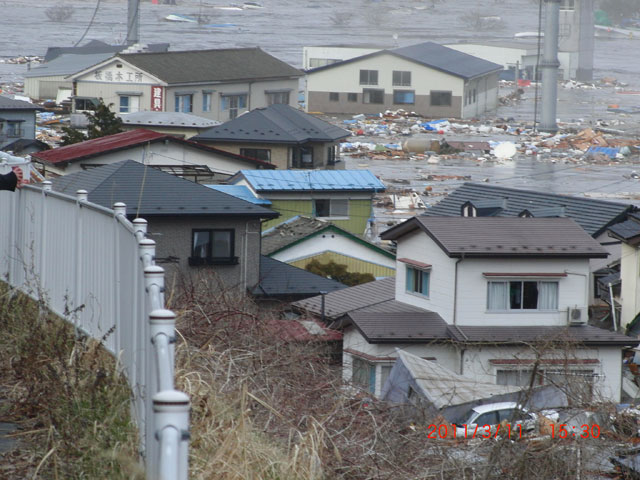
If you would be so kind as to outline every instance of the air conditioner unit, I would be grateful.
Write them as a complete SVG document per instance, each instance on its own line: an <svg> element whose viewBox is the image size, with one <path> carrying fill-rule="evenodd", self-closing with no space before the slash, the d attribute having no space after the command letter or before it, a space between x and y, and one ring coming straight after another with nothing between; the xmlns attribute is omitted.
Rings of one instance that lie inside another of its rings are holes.
<svg viewBox="0 0 640 480"><path fill-rule="evenodd" d="M576 308L568 308L568 321L569 325L586 325L588 321L588 315L586 309L580 308L574 307Z"/></svg>

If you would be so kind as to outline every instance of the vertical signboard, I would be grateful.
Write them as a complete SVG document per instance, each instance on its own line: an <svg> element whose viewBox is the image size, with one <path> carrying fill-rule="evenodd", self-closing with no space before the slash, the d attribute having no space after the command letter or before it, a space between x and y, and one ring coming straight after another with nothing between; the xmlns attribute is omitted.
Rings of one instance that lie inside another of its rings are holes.
<svg viewBox="0 0 640 480"><path fill-rule="evenodd" d="M151 86L151 111L163 111L163 86Z"/></svg>

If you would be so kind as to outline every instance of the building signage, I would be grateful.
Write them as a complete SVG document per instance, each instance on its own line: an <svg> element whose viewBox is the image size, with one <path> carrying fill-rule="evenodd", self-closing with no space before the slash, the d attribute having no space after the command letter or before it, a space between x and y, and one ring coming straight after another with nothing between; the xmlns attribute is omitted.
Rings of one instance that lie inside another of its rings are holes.
<svg viewBox="0 0 640 480"><path fill-rule="evenodd" d="M163 86L151 86L151 111L163 111Z"/></svg>

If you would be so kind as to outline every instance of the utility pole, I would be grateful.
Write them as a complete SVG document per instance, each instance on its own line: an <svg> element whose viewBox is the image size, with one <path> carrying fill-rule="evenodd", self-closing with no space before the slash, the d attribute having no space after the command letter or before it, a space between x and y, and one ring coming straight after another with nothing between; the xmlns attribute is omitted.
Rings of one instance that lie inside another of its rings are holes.
<svg viewBox="0 0 640 480"><path fill-rule="evenodd" d="M128 0L128 16L127 29L126 44L130 46L139 42L139 0Z"/></svg>
<svg viewBox="0 0 640 480"><path fill-rule="evenodd" d="M560 0L544 0L546 7L546 14L544 38L544 51L543 58L539 66L542 70L542 86L543 90L542 95L542 120L540 126L540 130L552 133L556 133L558 129L556 121L557 95L558 69L560 65L558 58L559 28L559 20Z"/></svg>

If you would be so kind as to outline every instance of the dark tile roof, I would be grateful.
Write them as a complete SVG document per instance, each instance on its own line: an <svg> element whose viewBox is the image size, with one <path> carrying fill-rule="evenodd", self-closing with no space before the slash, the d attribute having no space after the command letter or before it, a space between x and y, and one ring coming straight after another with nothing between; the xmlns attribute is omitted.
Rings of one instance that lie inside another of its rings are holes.
<svg viewBox="0 0 640 480"><path fill-rule="evenodd" d="M290 106L283 104L276 104L263 108L255 109L221 125L211 127L191 139L195 141L234 141L268 143L300 144L312 141L323 142L333 142L351 136L350 132Z"/></svg>
<svg viewBox="0 0 640 480"><path fill-rule="evenodd" d="M303 72L270 55L259 48L246 48L182 51L154 53L118 54L123 59L170 84L185 83L227 82L231 81L269 79L292 77L301 77Z"/></svg>
<svg viewBox="0 0 640 480"><path fill-rule="evenodd" d="M45 109L40 106L25 101L12 99L6 96L0 95L0 110L31 110L35 111L37 110L42 111Z"/></svg>
<svg viewBox="0 0 640 480"><path fill-rule="evenodd" d="M84 45L77 47L50 47L48 48L44 58L45 62L51 61L61 55L66 54L74 54L78 55L106 53L116 53L127 49L128 45L110 45L99 40L91 40ZM145 44L146 50L150 52L166 52L169 47L169 43L159 43L157 44Z"/></svg>
<svg viewBox="0 0 640 480"><path fill-rule="evenodd" d="M483 184L465 183L423 214L427 216L461 216L461 206L468 201L472 203L493 199L504 201L504 205L497 216L504 217L514 217L520 215L525 209L539 217L548 216L564 216L572 218L588 233L595 237L605 231L607 227L623 219L627 211L636 210L632 205L592 199L561 195L539 191L523 190Z"/></svg>
<svg viewBox="0 0 640 480"><path fill-rule="evenodd" d="M347 288L329 293L325 297L325 317L331 319L336 319L350 312L360 308L369 307L382 302L392 301L399 303L394 300L395 296L395 277L390 277L385 279L379 280L356 286ZM309 312L317 315L321 315L321 295L292 303L292 306L309 311Z"/></svg>
<svg viewBox="0 0 640 480"><path fill-rule="evenodd" d="M391 313L385 312L370 312L359 310L346 314L353 324L369 343L421 343L433 341L445 341L453 339L449 326L437 313L424 310L420 311L411 311Z"/></svg>
<svg viewBox="0 0 640 480"><path fill-rule="evenodd" d="M170 135L140 128L77 143L57 148L44 152L35 153L31 156L38 161L50 164L62 164L94 157L110 152L123 150L145 144L168 141L182 144L189 147L209 152L216 155L253 163L260 167L271 169L276 167L272 164L228 152Z"/></svg>
<svg viewBox="0 0 640 480"><path fill-rule="evenodd" d="M615 237L620 239L626 242L630 242L640 236L640 220L629 219L623 222L613 225L608 229L611 234ZM632 217L637 218L633 214Z"/></svg>
<svg viewBox="0 0 640 480"><path fill-rule="evenodd" d="M549 326L487 327L458 326L466 341L477 343L502 343L519 344L533 341L576 342L588 345L633 346L640 344L640 340L620 334L588 325L580 326L558 327Z"/></svg>
<svg viewBox="0 0 640 480"><path fill-rule="evenodd" d="M420 44L389 50L383 50L320 67L308 70L309 73L337 67L346 64L382 55L389 54L401 57L428 67L456 76L467 79L503 70L503 66L432 42L425 42Z"/></svg>
<svg viewBox="0 0 640 480"><path fill-rule="evenodd" d="M188 216L223 216L228 217L247 216L263 218L273 218L277 216L277 212L211 189L207 187L161 171L132 160L128 160L56 178L52 181L54 190L73 195L80 189L88 190L90 201L112 209L114 202L125 202L129 215L137 213L142 217L183 215Z"/></svg>
<svg viewBox="0 0 640 480"><path fill-rule="evenodd" d="M390 51L395 54L433 68L467 79L493 72L502 70L503 66L432 42L426 42L396 49Z"/></svg>
<svg viewBox="0 0 640 480"><path fill-rule="evenodd" d="M346 288L344 284L315 274L302 269L265 256L261 256L260 261L260 280L258 285L252 292L254 295L264 297L296 297L317 295L321 292L331 292Z"/></svg>
<svg viewBox="0 0 640 480"><path fill-rule="evenodd" d="M395 240L412 231L420 229L430 236L449 257L511 257L606 258L609 254L598 242L591 237L575 222L570 218L468 217L436 217L416 216L382 234L381 238L388 240Z"/></svg>

